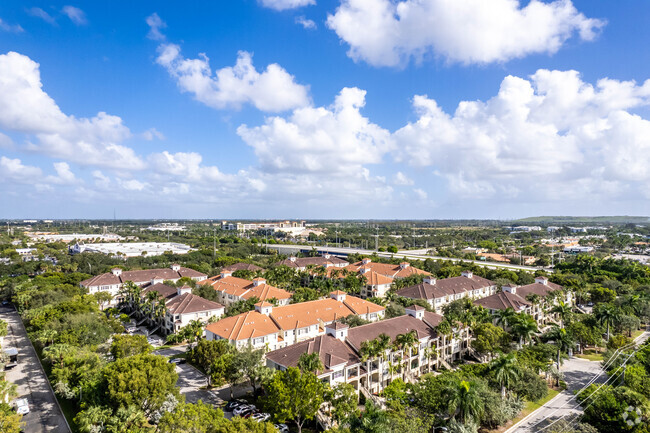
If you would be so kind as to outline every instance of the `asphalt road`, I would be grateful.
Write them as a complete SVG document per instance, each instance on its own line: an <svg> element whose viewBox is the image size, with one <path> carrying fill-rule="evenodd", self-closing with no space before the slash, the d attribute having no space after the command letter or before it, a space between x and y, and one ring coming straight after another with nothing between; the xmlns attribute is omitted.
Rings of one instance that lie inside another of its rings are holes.
<svg viewBox="0 0 650 433"><path fill-rule="evenodd" d="M581 413L582 411L573 393L586 385L596 376L600 373L602 373L595 381L595 383L604 383L607 379L607 375L601 368L601 362L590 361L578 358L573 358L564 362L561 369L564 374L564 379L567 384L568 388L557 396L535 411L519 423L506 431L506 433L535 433L540 431L544 426L548 425L559 418L575 414ZM650 331L646 331L638 337L635 341L637 345L642 343L650 337Z"/></svg>
<svg viewBox="0 0 650 433"><path fill-rule="evenodd" d="M495 262L466 260L461 259L420 254L421 250L415 250L415 253L401 251L397 253L377 252L374 250L340 247L329 247L306 245L272 244L260 244L260 246L276 250L284 254L291 254L302 250L309 251L314 248L319 252L328 252L334 255L338 254L345 255L353 253L367 255L377 254L379 257L412 259L417 260L425 260L429 258L435 260L439 260L456 262L461 261L472 263L476 265L493 269L502 268L513 270L513 271L522 270L533 272L544 268L532 266L515 265ZM552 273L552 269L545 269L547 272Z"/></svg>
<svg viewBox="0 0 650 433"><path fill-rule="evenodd" d="M18 365L12 369L7 371L6 379L17 385L19 397L27 398L31 412L23 417L24 425L23 429L25 433L70 433L67 423L58 405L34 350L27 337L25 329L19 316L12 307L8 308L2 307L0 311L0 318L8 322L8 334L4 340L4 347L15 347L19 350L18 359Z"/></svg>

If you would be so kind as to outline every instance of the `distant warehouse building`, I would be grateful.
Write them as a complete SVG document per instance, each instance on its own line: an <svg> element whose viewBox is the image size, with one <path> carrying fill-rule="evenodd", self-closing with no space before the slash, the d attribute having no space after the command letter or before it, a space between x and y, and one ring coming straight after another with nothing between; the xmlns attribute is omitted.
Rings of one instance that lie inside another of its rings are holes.
<svg viewBox="0 0 650 433"><path fill-rule="evenodd" d="M180 254L186 254L192 250L189 245L171 242L139 242L135 243L93 243L89 244L81 243L77 243L69 248L72 254L87 252L99 253L123 257L154 256L161 255L165 253Z"/></svg>

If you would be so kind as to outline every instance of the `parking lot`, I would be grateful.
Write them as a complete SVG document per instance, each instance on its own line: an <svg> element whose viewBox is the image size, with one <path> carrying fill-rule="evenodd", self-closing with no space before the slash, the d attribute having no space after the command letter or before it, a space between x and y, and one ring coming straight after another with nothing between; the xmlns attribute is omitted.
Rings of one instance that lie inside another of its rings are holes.
<svg viewBox="0 0 650 433"><path fill-rule="evenodd" d="M23 417L24 426L22 430L26 433L70 433L67 423L58 405L34 350L29 341L19 316L12 307L0 307L0 318L8 322L8 334L5 338L3 347L16 347L18 351L18 364L6 372L6 379L10 382L15 383L18 388L18 395L27 399L31 411Z"/></svg>

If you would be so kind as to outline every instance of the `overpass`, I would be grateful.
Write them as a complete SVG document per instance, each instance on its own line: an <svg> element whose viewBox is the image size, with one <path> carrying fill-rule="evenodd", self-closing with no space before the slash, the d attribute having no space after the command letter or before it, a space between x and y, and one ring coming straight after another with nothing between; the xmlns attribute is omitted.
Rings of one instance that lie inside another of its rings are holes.
<svg viewBox="0 0 650 433"><path fill-rule="evenodd" d="M429 259L446 261L470 263L491 269L506 269L514 271L523 271L534 272L539 270L543 270L551 274L553 270L548 268L532 266L516 265L504 263L492 262L435 256L423 253L423 250L418 250L414 252L402 251L397 253L383 252L378 252L374 250L354 248L323 246L307 245L271 244L261 244L261 246L278 251L281 254L290 255L300 253L307 254L315 250L318 254L323 254L327 253L339 257L346 257L351 254L370 255L376 254L377 256L385 258L400 258L410 260L424 260Z"/></svg>

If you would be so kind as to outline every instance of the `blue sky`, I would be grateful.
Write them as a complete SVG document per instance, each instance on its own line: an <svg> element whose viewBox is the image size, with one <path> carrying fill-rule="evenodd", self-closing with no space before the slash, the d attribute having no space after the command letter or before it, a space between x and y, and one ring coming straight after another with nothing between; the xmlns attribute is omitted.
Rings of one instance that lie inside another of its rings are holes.
<svg viewBox="0 0 650 433"><path fill-rule="evenodd" d="M107 218L114 214L126 218L499 218L557 214L580 215L649 214L650 172L650 84L647 70L650 4L644 1L614 2L609 1L421 0L248 0L227 2L116 1L106 2L1 2L0 13L0 218Z"/></svg>

